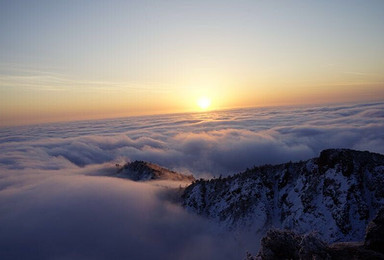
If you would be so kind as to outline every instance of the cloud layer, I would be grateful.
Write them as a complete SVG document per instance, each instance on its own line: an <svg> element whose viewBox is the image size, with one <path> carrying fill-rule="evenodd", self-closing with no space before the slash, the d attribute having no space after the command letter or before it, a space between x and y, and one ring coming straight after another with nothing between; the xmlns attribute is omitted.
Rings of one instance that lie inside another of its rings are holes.
<svg viewBox="0 0 384 260"><path fill-rule="evenodd" d="M10 169L63 169L124 160L145 160L160 164L171 169L193 173L197 176L218 175L226 175L241 171L248 167L268 163L279 163L291 160L299 160L317 156L322 149L331 148L347 148L367 150L384 153L384 103L345 105L321 107L296 107L245 109L216 112L205 114L182 114L80 122L66 123L5 129L1 129L0 144L2 151L0 158L0 166Z"/></svg>
<svg viewBox="0 0 384 260"><path fill-rule="evenodd" d="M158 258L167 259L210 259L228 256L234 259L241 252L231 236L225 235L216 227L211 225L206 221L184 211L179 207L161 199L159 193L162 189L152 185L135 183L129 181L106 177L85 176L69 174L51 174L42 173L31 176L19 176L8 181L8 187L3 188L0 192L0 224L1 228L0 239L0 259L154 259Z"/></svg>
<svg viewBox="0 0 384 260"><path fill-rule="evenodd" d="M162 258L167 259L210 259L214 258L237 259L242 258L247 250L256 250L259 237L252 234L231 234L167 201L162 194L168 191L164 186L133 182L105 176L115 171L114 164L130 160L144 160L154 162L171 169L193 174L197 177L225 175L236 173L254 165L307 159L318 155L321 150L327 148L349 148L384 153L384 103L314 107L297 107L244 109L197 114L181 114L65 123L0 129L0 258L99 259L121 258L134 259Z"/></svg>

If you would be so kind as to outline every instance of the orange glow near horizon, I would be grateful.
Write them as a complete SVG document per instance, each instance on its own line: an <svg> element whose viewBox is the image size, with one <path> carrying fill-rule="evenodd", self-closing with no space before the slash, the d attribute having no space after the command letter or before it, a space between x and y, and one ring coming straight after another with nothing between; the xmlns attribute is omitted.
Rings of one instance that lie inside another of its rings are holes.
<svg viewBox="0 0 384 260"><path fill-rule="evenodd" d="M0 112L0 126L6 126L38 123L119 117L189 112L218 110L245 107L256 107L313 104L380 100L384 95L384 90L381 85L362 88L357 87L343 86L332 88L328 86L315 87L311 84L305 85L293 84L288 88L278 84L255 83L238 83L240 85L208 82L210 84L201 84L200 87L190 87L184 83L177 86L172 86L173 91L164 92L148 91L135 91L131 92L119 91L101 92L97 91L84 93L79 93L75 88L59 92L45 92L42 96L41 91L33 90L11 94L17 98L17 102L12 98L5 95L0 98L2 108ZM192 81L192 86L200 86Z"/></svg>
<svg viewBox="0 0 384 260"><path fill-rule="evenodd" d="M87 0L81 5L65 1L48 5L38 2L33 10L28 5L9 1L2 6L4 23L0 23L2 34L0 53L0 126L19 125L34 123L131 116L207 111L246 107L297 105L329 103L382 101L384 97L384 37L382 30L384 1L361 3L325 2L287 4L281 1L247 1L243 2L193 1L186 5L181 1L170 1L163 5L149 4L144 1L101 1L97 4ZM50 15L41 20L41 13Z"/></svg>

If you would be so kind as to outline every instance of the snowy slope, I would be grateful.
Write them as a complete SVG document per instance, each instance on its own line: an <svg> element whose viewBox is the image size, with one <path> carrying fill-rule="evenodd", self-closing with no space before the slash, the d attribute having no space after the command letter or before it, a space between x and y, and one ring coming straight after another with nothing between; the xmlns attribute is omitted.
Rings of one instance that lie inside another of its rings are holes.
<svg viewBox="0 0 384 260"><path fill-rule="evenodd" d="M232 229L250 228L258 232L263 232L272 227L293 229L299 232L317 231L322 238L330 242L360 240L364 237L366 225L374 216L380 207L384 205L384 156L379 154L343 149L331 149L322 151L319 157L306 161L276 165L267 165L251 169L239 174L225 178L196 181L186 189L183 195L183 206L188 210L221 222Z"/></svg>

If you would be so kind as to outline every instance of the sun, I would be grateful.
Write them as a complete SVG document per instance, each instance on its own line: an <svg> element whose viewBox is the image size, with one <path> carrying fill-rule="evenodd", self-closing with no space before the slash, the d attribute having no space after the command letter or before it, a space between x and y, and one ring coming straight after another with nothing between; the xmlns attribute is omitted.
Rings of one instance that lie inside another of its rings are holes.
<svg viewBox="0 0 384 260"><path fill-rule="evenodd" d="M205 110L209 108L211 104L211 99L205 96L201 97L197 100L197 105L203 110Z"/></svg>

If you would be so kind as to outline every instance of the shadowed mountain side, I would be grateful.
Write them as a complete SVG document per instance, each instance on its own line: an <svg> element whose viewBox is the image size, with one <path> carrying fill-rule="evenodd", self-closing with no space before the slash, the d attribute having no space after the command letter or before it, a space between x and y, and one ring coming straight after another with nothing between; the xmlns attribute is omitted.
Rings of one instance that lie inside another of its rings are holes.
<svg viewBox="0 0 384 260"><path fill-rule="evenodd" d="M141 161L134 161L121 166L117 165L119 168L116 174L117 177L128 178L134 181L164 180L181 181L191 182L196 179L191 175L186 175L175 172L162 167L152 163Z"/></svg>
<svg viewBox="0 0 384 260"><path fill-rule="evenodd" d="M300 233L315 231L324 239L329 242L344 241L358 241L364 238L366 226L384 203L384 156L380 154L344 149L330 149L322 151L319 157L305 161L257 167L229 177L209 180L199 179L185 189L183 196L183 206L188 210L223 223L231 229L246 228L262 234L272 227L294 230Z"/></svg>

